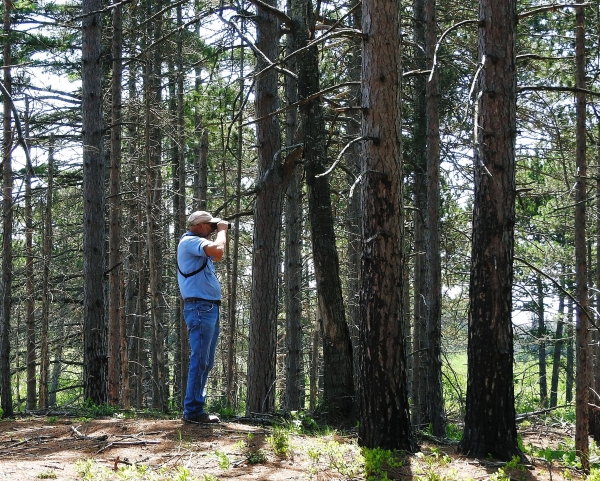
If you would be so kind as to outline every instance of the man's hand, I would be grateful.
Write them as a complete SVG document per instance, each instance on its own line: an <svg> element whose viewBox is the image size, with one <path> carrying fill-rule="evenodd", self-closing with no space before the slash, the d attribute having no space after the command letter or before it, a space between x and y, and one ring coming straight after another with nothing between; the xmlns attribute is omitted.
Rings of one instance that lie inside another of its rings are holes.
<svg viewBox="0 0 600 481"><path fill-rule="evenodd" d="M217 231L227 231L228 229L229 224L228 221L224 220L220 220L217 224Z"/></svg>

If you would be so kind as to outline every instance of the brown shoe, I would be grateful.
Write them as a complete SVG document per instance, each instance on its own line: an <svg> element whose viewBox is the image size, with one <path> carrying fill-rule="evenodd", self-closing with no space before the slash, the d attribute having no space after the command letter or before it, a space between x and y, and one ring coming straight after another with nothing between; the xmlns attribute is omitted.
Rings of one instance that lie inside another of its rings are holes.
<svg viewBox="0 0 600 481"><path fill-rule="evenodd" d="M200 424L211 424L220 423L218 416L207 413L202 413L196 416L192 416L185 418L184 416L184 421L186 422Z"/></svg>

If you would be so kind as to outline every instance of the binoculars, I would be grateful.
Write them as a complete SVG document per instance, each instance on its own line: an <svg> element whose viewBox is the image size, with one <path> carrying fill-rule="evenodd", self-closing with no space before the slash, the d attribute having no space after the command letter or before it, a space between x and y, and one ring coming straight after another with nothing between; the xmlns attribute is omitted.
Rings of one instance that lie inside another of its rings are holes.
<svg viewBox="0 0 600 481"><path fill-rule="evenodd" d="M211 227L213 231L217 229L217 223L210 223ZM228 230L231 230L233 228L233 224L232 223L228 223Z"/></svg>

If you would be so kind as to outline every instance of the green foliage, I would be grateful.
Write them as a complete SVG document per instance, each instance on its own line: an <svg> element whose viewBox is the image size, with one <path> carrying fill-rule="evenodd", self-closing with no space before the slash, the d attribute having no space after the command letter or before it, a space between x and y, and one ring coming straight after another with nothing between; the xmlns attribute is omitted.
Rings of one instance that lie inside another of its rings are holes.
<svg viewBox="0 0 600 481"><path fill-rule="evenodd" d="M218 460L219 466L222 470L228 470L230 466L230 461L226 454L224 452L220 451L215 451L215 456L216 456Z"/></svg>
<svg viewBox="0 0 600 481"><path fill-rule="evenodd" d="M4 414L4 412L2 408L0 406L0 419L2 419Z"/></svg>
<svg viewBox="0 0 600 481"><path fill-rule="evenodd" d="M45 471L43 472L38 474L36 477L40 479L57 479L57 474L53 471Z"/></svg>
<svg viewBox="0 0 600 481"><path fill-rule="evenodd" d="M261 464L267 461L267 456L265 452L261 449L256 450L250 453L249 454L247 458L247 462L252 465L257 464Z"/></svg>
<svg viewBox="0 0 600 481"><path fill-rule="evenodd" d="M365 478L369 481L388 481L388 472L390 468L394 468L401 467L403 463L393 451L377 448L373 449L363 448L361 452L364 459L364 466Z"/></svg>
<svg viewBox="0 0 600 481"><path fill-rule="evenodd" d="M267 441L273 450L276 455L284 457L288 457L290 453L291 448L290 441L290 437L288 431L284 428L279 426L275 426L271 435L267 436Z"/></svg>
<svg viewBox="0 0 600 481"><path fill-rule="evenodd" d="M157 471L152 469L145 465L135 465L120 467L116 472L105 466L97 464L91 459L77 461L75 468L80 477L85 481L110 481L114 480L133 481L197 481L196 477L192 476L190 470L182 466L170 467L164 467ZM206 478L205 475L204 480L217 478Z"/></svg>
<svg viewBox="0 0 600 481"><path fill-rule="evenodd" d="M463 432L461 427L459 425L452 423L448 423L446 426L446 436L448 439L455 440L461 440Z"/></svg>

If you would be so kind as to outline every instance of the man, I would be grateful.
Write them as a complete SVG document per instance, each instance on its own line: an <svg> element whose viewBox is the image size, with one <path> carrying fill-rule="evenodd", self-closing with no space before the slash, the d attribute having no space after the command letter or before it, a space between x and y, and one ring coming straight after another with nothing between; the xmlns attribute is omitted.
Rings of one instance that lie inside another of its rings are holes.
<svg viewBox="0 0 600 481"><path fill-rule="evenodd" d="M221 302L221 286L215 274L213 262L222 260L225 248L228 223L204 211L195 211L188 218L189 231L181 237L177 251L178 281L181 295L184 300L184 318L189 332L190 357L187 386L184 402L184 421L196 423L220 423L219 418L204 411L206 393L205 388L208 375L213 366L218 336L220 331L219 320L219 310ZM217 234L211 242L210 237L215 230Z"/></svg>

